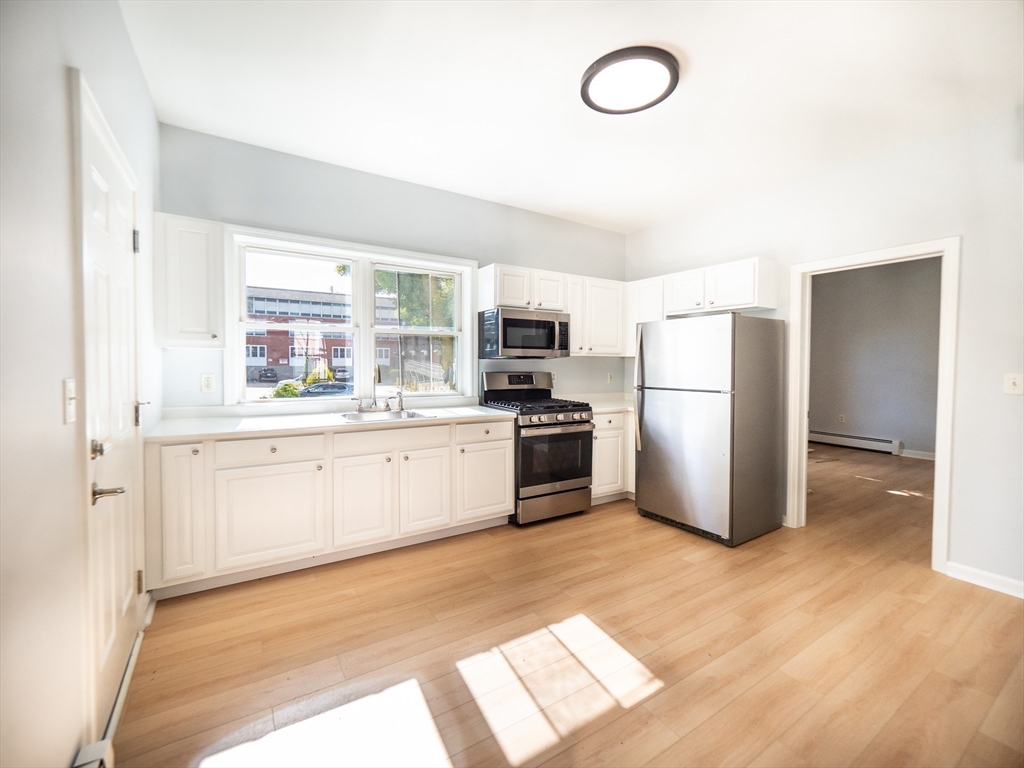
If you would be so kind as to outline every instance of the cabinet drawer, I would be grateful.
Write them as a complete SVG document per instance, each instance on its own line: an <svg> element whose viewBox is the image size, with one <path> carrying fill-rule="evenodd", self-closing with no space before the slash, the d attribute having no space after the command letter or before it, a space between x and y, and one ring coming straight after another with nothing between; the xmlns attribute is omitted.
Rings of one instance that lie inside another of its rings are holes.
<svg viewBox="0 0 1024 768"><path fill-rule="evenodd" d="M215 442L215 465L255 464L264 463L277 463L308 459L322 458L324 454L324 435L301 436Z"/></svg>
<svg viewBox="0 0 1024 768"><path fill-rule="evenodd" d="M513 434L513 422L511 420L499 422L464 424L456 425L456 443L459 444L511 439Z"/></svg>
<svg viewBox="0 0 1024 768"><path fill-rule="evenodd" d="M603 413L601 414L594 414L594 424L597 431L608 429L622 429L624 426L624 413Z"/></svg>
<svg viewBox="0 0 1024 768"><path fill-rule="evenodd" d="M371 431L348 433L336 433L334 437L334 456L350 456L365 455L393 451L445 445L450 444L450 425L436 425L427 427L396 429L384 429Z"/></svg>

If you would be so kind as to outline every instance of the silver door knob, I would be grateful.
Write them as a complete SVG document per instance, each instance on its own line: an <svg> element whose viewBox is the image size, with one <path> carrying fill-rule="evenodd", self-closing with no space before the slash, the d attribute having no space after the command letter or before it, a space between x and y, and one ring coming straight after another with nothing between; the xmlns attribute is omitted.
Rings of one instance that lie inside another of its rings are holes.
<svg viewBox="0 0 1024 768"><path fill-rule="evenodd" d="M95 506L98 499L109 496L114 496L123 494L127 491L124 487L112 488L99 488L95 481L92 485L92 505Z"/></svg>
<svg viewBox="0 0 1024 768"><path fill-rule="evenodd" d="M217 339L218 337L218 335L214 333L215 334L211 334L211 338L213 339Z"/></svg>

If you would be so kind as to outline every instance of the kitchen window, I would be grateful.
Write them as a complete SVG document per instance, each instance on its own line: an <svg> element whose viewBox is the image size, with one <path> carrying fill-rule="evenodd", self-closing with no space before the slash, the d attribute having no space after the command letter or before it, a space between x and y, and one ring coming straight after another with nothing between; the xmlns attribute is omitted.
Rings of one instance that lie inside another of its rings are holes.
<svg viewBox="0 0 1024 768"><path fill-rule="evenodd" d="M375 371L379 367L378 397L400 390L408 397L474 396L474 319L470 289L475 281L475 265L469 261L319 239L229 227L230 259L240 278L238 291L229 290L228 303L238 308L237 332L229 334L225 358L227 404L262 401L286 405L290 398L304 398L303 391L317 383L341 382L352 386L337 388L339 398L369 400Z"/></svg>
<svg viewBox="0 0 1024 768"><path fill-rule="evenodd" d="M460 297L459 276L452 273L403 269L377 265L374 271L374 343L382 384L400 389L405 394L459 392L459 366L460 334L457 327Z"/></svg>

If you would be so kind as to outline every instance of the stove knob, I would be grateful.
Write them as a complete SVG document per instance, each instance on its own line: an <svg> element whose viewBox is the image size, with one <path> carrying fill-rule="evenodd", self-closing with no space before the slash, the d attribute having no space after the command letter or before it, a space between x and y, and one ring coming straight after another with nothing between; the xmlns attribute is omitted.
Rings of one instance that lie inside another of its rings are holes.
<svg viewBox="0 0 1024 768"><path fill-rule="evenodd" d="M556 417L556 421L562 421L566 419L566 414L557 414Z"/></svg>
<svg viewBox="0 0 1024 768"><path fill-rule="evenodd" d="M540 417L538 416L530 416L529 419L530 423L536 423L540 421Z"/></svg>

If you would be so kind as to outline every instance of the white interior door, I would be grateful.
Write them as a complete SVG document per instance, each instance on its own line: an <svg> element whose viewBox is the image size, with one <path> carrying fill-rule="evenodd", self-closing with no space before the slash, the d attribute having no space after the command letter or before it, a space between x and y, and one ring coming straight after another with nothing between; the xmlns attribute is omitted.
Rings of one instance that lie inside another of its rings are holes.
<svg viewBox="0 0 1024 768"><path fill-rule="evenodd" d="M136 380L134 313L134 238L137 182L84 81L78 78L79 161L81 203L85 361L85 433L90 446L87 476L92 504L87 507L88 567L88 593L91 633L89 648L94 725L99 736L110 716L137 631L133 514L133 495L142 491L136 480L138 437L135 421ZM109 495L98 495L105 488Z"/></svg>

